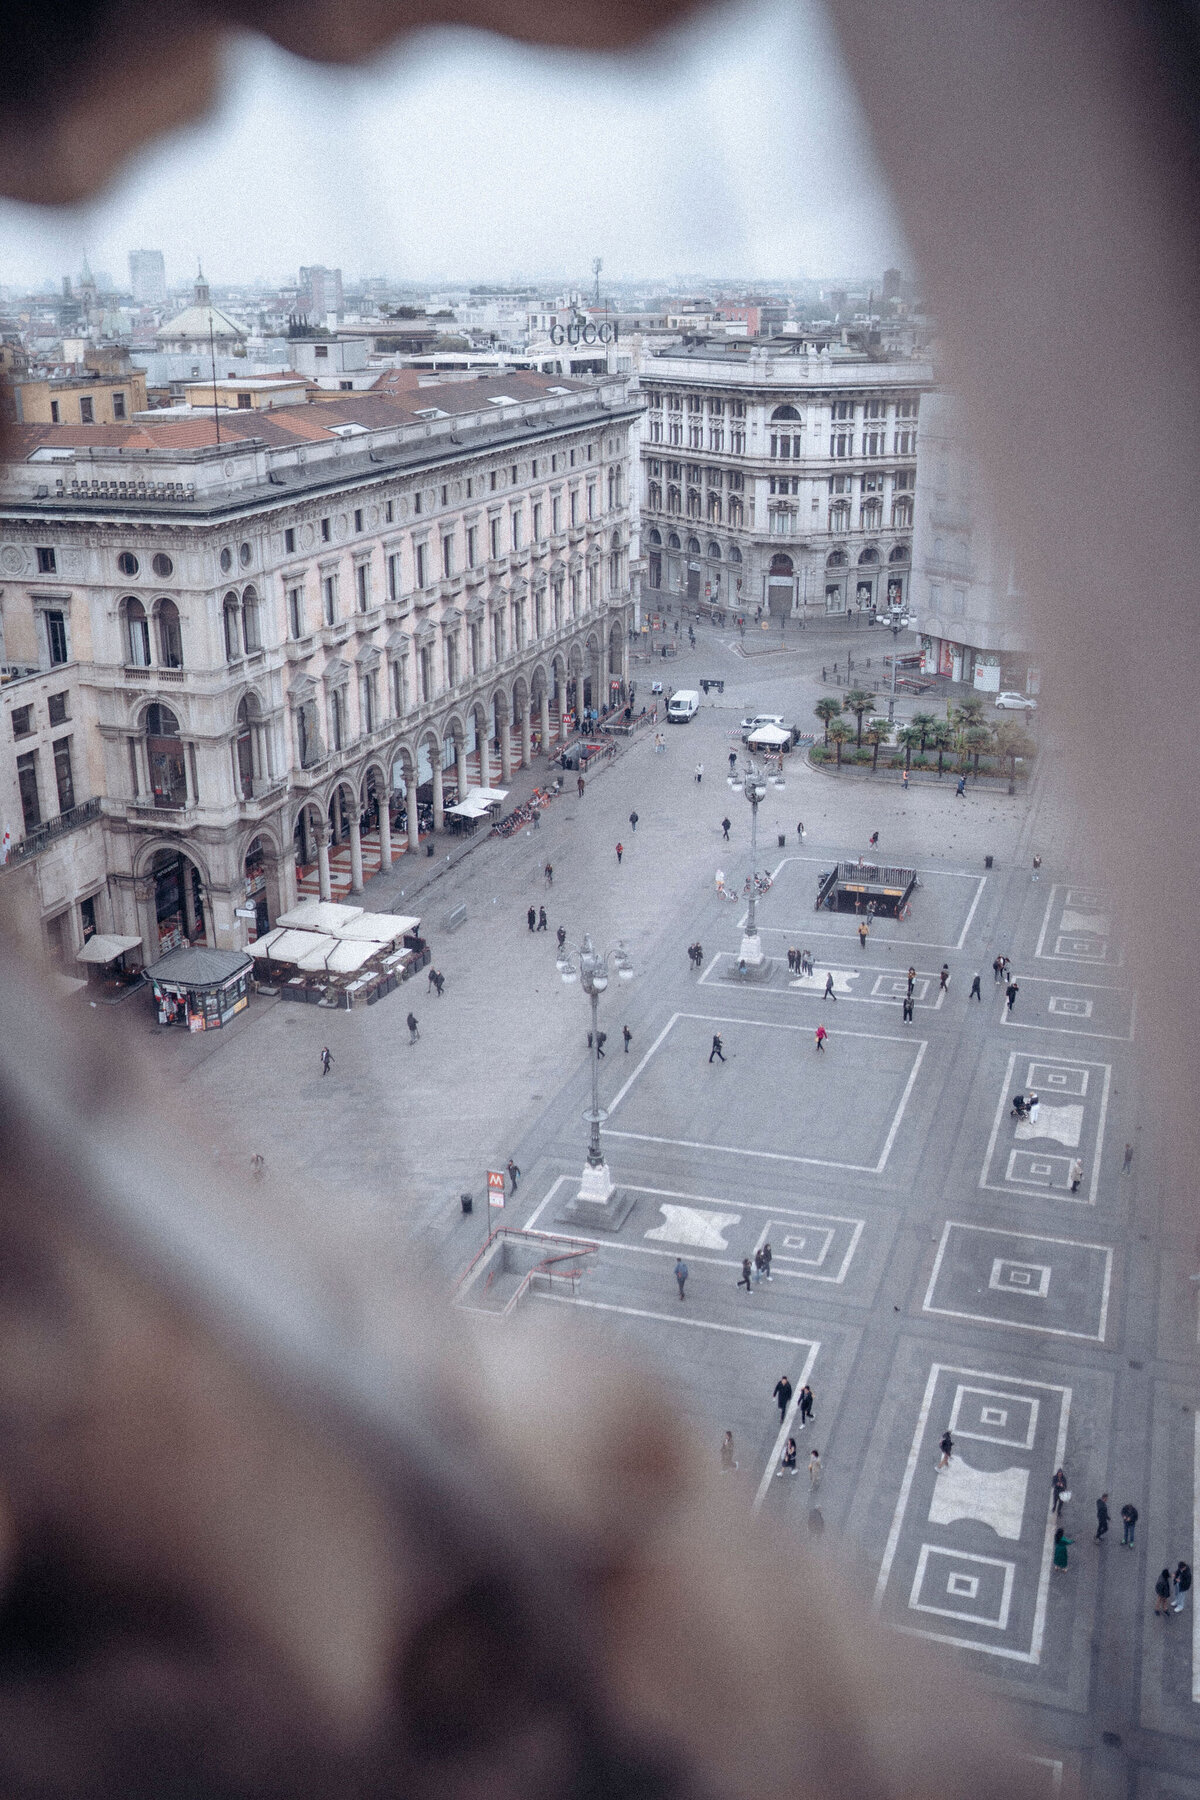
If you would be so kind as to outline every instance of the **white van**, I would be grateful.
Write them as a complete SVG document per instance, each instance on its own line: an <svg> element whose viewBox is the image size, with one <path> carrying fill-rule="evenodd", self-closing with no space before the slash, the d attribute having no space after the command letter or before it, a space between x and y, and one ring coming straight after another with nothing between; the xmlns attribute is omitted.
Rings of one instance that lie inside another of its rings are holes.
<svg viewBox="0 0 1200 1800"><path fill-rule="evenodd" d="M667 714L668 722L687 723L696 715L700 706L700 697L698 691L688 690L680 690L674 694L670 701Z"/></svg>

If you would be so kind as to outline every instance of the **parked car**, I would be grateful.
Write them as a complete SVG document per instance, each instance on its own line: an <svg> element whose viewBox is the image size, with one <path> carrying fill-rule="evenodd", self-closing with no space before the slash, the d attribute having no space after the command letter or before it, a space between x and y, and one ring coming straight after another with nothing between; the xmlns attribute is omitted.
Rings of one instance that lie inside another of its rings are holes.
<svg viewBox="0 0 1200 1800"><path fill-rule="evenodd" d="M740 729L743 741L747 741L750 735L760 727L766 725L782 727L786 724L782 715L766 714L758 714L744 718L741 722Z"/></svg>
<svg viewBox="0 0 1200 1800"><path fill-rule="evenodd" d="M994 705L997 709L1030 711L1037 710L1037 701L1031 697L1012 691L1002 691L995 696Z"/></svg>

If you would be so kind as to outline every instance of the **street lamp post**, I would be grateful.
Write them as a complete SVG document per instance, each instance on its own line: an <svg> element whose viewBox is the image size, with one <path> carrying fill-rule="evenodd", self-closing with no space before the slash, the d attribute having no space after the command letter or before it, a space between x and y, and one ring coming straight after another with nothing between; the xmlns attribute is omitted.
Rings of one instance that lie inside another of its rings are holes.
<svg viewBox="0 0 1200 1800"><path fill-rule="evenodd" d="M901 628L897 620L893 620L890 625L893 637L893 650L891 662L891 690L889 698L889 710L888 714L889 724L894 723L894 711L896 695L896 671L897 655L896 648L899 632Z"/></svg>
<svg viewBox="0 0 1200 1800"><path fill-rule="evenodd" d="M764 959L756 918L757 886L757 820L758 810L768 791L768 780L765 774L752 762L738 772L730 775L729 784L732 789L743 793L751 808L751 863L747 919L739 953L739 964L744 964L747 969L760 967ZM780 776L772 779L776 788L783 789L784 783Z"/></svg>
<svg viewBox="0 0 1200 1800"><path fill-rule="evenodd" d="M611 967L623 983L631 980L634 970L622 943L607 951L597 950L589 935L585 935L577 950L563 950L556 964L562 979L567 985L578 979L590 1003L591 1019L591 1106L585 1117L589 1127L588 1145L576 1203L605 1208L611 1200L614 1186L601 1146L600 1129L607 1114L599 1105L599 1062L600 1058L599 1001L609 984Z"/></svg>

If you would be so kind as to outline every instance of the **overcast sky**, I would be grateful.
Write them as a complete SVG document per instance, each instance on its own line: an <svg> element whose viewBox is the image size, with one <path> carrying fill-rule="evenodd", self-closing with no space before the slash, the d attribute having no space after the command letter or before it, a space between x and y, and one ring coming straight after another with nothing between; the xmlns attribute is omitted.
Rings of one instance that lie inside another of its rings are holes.
<svg viewBox="0 0 1200 1800"><path fill-rule="evenodd" d="M586 277L597 254L612 277L726 275L763 279L872 273L905 260L904 245L818 0L742 0L670 37L639 58L599 58L534 50L474 32L425 33L382 62L349 74L315 68L253 41L233 58L223 108L205 127L174 138L133 167L116 190L90 209L57 211L0 203L0 284L23 284L78 270L85 249L92 266L126 282L130 247L163 248L170 282L190 276L199 257L214 282L293 279L299 263L339 264L348 276L384 274L408 280Z"/></svg>

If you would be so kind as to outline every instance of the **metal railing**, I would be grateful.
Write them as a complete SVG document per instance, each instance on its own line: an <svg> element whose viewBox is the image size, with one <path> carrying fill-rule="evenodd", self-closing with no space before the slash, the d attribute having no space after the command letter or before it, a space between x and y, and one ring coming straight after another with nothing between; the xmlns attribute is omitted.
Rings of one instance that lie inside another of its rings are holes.
<svg viewBox="0 0 1200 1800"><path fill-rule="evenodd" d="M101 812L101 799L96 797L79 804L42 825L10 847L7 860L10 865L35 855L59 838L99 817Z"/></svg>

